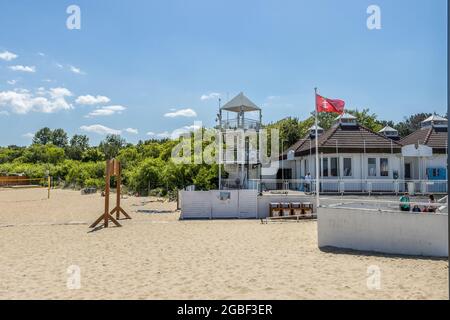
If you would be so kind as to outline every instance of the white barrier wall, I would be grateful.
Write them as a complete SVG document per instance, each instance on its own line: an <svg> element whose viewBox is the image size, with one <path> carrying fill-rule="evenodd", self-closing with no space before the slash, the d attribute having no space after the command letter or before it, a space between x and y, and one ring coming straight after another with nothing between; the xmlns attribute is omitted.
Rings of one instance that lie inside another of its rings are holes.
<svg viewBox="0 0 450 320"><path fill-rule="evenodd" d="M448 257L448 214L427 214L421 213L417 214L400 212L384 212L339 208L319 208L318 217L318 241L319 247L330 246L340 248L395 254Z"/></svg>
<svg viewBox="0 0 450 320"><path fill-rule="evenodd" d="M257 190L212 190L210 191L180 191L180 197L181 219L192 219L237 218L257 218Z"/></svg>
<svg viewBox="0 0 450 320"><path fill-rule="evenodd" d="M269 202L312 202L315 211L315 201L313 197L300 195L288 194L265 194L259 197L257 190L252 190L245 189L241 190L222 190L200 191L180 191L180 197L181 219L199 219L232 218L265 218L269 216Z"/></svg>

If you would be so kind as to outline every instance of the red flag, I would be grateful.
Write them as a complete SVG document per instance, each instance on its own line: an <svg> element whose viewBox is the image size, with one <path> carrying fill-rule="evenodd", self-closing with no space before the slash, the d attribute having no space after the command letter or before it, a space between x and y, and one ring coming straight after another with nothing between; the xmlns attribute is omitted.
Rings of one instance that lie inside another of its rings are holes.
<svg viewBox="0 0 450 320"><path fill-rule="evenodd" d="M329 99L316 94L316 108L317 112L326 112L342 114L344 111L345 102L343 100L335 99Z"/></svg>

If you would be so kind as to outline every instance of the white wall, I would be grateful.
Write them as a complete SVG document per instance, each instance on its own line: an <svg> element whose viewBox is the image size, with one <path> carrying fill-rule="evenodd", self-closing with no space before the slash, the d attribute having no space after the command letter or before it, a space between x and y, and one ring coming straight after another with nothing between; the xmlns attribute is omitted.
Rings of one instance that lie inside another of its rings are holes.
<svg viewBox="0 0 450 320"><path fill-rule="evenodd" d="M448 257L448 214L419 214L396 212L362 211L364 210L329 208L319 208L318 217L318 243L320 248L328 246L365 251L371 251L394 254L434 256Z"/></svg>
<svg viewBox="0 0 450 320"><path fill-rule="evenodd" d="M180 197L181 219L204 219L227 218L257 218L257 190L211 190L209 191L180 191ZM230 199L222 200L220 196L221 192L228 193L230 194Z"/></svg>
<svg viewBox="0 0 450 320"><path fill-rule="evenodd" d="M447 155L444 154L440 155L442 154L437 155L437 154L432 157L428 158L424 158L423 163L424 161L424 170L426 170L426 168L437 167L443 168L447 168Z"/></svg>
<svg viewBox="0 0 450 320"><path fill-rule="evenodd" d="M269 206L270 202L312 202L315 211L315 198L308 196L303 196L290 194L286 195L282 194L274 194L259 196L257 194L257 190L213 190L209 191L180 191L180 197L181 219L204 219L227 218L265 218L269 216ZM230 192L230 199L226 200L220 200L220 192Z"/></svg>

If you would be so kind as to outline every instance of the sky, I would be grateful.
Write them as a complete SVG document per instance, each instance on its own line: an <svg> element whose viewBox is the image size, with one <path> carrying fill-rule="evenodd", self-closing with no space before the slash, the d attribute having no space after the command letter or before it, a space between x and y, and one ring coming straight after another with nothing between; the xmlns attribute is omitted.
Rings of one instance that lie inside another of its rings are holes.
<svg viewBox="0 0 450 320"><path fill-rule="evenodd" d="M97 144L109 133L121 134L129 143L152 138L174 137L195 127L194 121L201 121L207 127L214 126L219 96L223 104L241 91L262 109L263 122L268 123L290 116L305 119L314 109L314 86L323 96L345 100L347 109L368 108L384 120L401 121L405 116L420 112L434 112L445 114L447 110L447 4L445 0L345 0L286 1L266 0L183 0L148 1L128 0L64 1L0 0L0 145L29 145L34 132L45 126L65 129L69 135L84 134L89 136L91 144ZM80 29L69 29L66 23L71 14L65 11L71 4L80 7ZM377 5L380 9L381 29L369 29L367 7Z"/></svg>

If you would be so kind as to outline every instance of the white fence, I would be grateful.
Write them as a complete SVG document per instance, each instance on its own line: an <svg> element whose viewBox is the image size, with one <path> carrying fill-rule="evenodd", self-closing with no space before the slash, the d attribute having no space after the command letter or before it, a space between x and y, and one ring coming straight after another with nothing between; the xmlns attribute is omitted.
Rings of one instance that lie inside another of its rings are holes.
<svg viewBox="0 0 450 320"><path fill-rule="evenodd" d="M443 194L447 193L447 180L409 180L387 179L324 179L320 181L320 193L338 193L342 194L346 193L385 194L395 194L402 193L407 191L412 194ZM270 190L284 190L315 191L316 181L312 179L310 183L302 179L290 179L286 180L278 179L252 179L247 181L243 188L252 189L265 191ZM236 187L235 182L228 180L222 180L222 186L226 188L228 187L232 188Z"/></svg>
<svg viewBox="0 0 450 320"><path fill-rule="evenodd" d="M180 195L181 219L208 219L241 218L257 218L258 213L257 196L257 190L211 190L209 191L180 191Z"/></svg>
<svg viewBox="0 0 450 320"><path fill-rule="evenodd" d="M343 206L338 204L321 206L318 211L318 241L319 247L332 247L395 254L448 257L448 213L418 213L395 211L391 210L389 204L385 205L386 210L361 208L350 208L348 204Z"/></svg>

